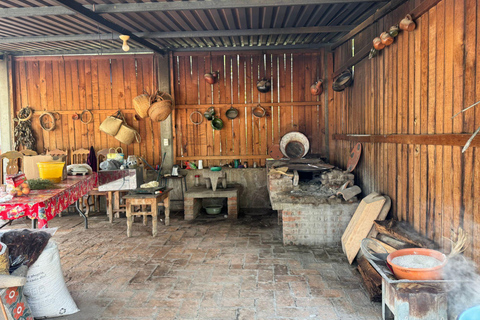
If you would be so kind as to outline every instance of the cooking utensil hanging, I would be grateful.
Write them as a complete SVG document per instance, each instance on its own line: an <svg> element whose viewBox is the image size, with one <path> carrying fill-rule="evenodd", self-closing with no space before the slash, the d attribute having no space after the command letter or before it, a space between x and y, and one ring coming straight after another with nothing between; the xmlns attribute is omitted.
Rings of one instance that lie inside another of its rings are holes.
<svg viewBox="0 0 480 320"><path fill-rule="evenodd" d="M211 122L211 125L214 130L221 130L223 128L224 124L222 119L218 118L213 118Z"/></svg>
<svg viewBox="0 0 480 320"><path fill-rule="evenodd" d="M204 116L198 111L193 111L190 115L190 120L193 124L198 125L199 125L203 122L203 118ZM194 118L197 118L197 120L194 120Z"/></svg>
<svg viewBox="0 0 480 320"><path fill-rule="evenodd" d="M45 112L40 115L39 120L41 128L46 131L52 131L55 129L56 125L56 120L55 115L58 115L58 113L49 112ZM45 122L46 117L47 117L51 118L49 122ZM47 125L48 123L48 127Z"/></svg>
<svg viewBox="0 0 480 320"><path fill-rule="evenodd" d="M264 117L266 115L266 111L259 103L253 110L252 112L255 117L260 118Z"/></svg>
<svg viewBox="0 0 480 320"><path fill-rule="evenodd" d="M237 109L232 106L226 111L226 113L225 114L227 118L232 120L238 117L239 112L238 109Z"/></svg>
<svg viewBox="0 0 480 320"><path fill-rule="evenodd" d="M353 76L351 71L350 70L346 70L336 79L332 85L332 89L335 91L339 92L345 90L345 89L353 84Z"/></svg>

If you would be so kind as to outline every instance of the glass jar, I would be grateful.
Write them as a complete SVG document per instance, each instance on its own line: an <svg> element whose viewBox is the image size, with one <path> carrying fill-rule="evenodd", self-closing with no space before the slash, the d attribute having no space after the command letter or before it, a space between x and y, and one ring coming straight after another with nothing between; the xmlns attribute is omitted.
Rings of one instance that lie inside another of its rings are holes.
<svg viewBox="0 0 480 320"><path fill-rule="evenodd" d="M194 184L195 186L199 186L199 183L200 175L195 175L195 179Z"/></svg>

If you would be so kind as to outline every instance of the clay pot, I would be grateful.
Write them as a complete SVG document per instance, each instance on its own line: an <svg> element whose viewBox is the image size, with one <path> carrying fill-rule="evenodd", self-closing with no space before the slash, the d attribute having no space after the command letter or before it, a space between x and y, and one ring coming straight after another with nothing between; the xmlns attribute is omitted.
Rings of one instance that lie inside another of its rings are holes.
<svg viewBox="0 0 480 320"><path fill-rule="evenodd" d="M218 78L218 72L214 71L215 72L207 73L204 76L205 81L210 84L215 84L217 82Z"/></svg>
<svg viewBox="0 0 480 320"><path fill-rule="evenodd" d="M391 26L388 32L390 35L390 36L394 37L394 38L398 36L399 32L399 30L400 30L398 26Z"/></svg>
<svg viewBox="0 0 480 320"><path fill-rule="evenodd" d="M389 46L390 45L394 42L394 38L387 32L384 32L380 35L381 41L385 46Z"/></svg>
<svg viewBox="0 0 480 320"><path fill-rule="evenodd" d="M321 80L319 80L313 84L312 85L310 88L311 94L317 96L317 95L321 95L323 92L323 81Z"/></svg>
<svg viewBox="0 0 480 320"><path fill-rule="evenodd" d="M368 57L370 59L374 58L378 53L378 52L375 48L371 48L371 50Z"/></svg>
<svg viewBox="0 0 480 320"><path fill-rule="evenodd" d="M404 19L402 19L399 25L400 29L409 32L415 30L416 26L416 25L411 16L412 15L406 15Z"/></svg>
<svg viewBox="0 0 480 320"><path fill-rule="evenodd" d="M373 45L376 50L379 51L385 48L385 44L383 44L380 37L377 37L373 39Z"/></svg>

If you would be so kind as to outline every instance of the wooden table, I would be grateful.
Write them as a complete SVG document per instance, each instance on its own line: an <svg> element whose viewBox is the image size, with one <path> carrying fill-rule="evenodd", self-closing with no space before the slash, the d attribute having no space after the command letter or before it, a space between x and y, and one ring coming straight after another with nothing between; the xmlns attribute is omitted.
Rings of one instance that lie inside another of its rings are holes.
<svg viewBox="0 0 480 320"><path fill-rule="evenodd" d="M157 234L157 214L159 205L163 205L165 209L165 226L169 225L170 205L169 192L174 189L169 188L158 194L128 194L123 197L126 201L127 232L127 236L131 237L132 228L133 224L134 216L139 215L143 215L143 224L146 225L147 223L147 216L150 215L152 216L152 235L155 237ZM132 206L141 206L141 211L136 211L132 210ZM147 210L147 206L150 206L150 210Z"/></svg>
<svg viewBox="0 0 480 320"><path fill-rule="evenodd" d="M36 228L36 223L38 220L38 229L48 225L48 221L52 219L58 214L67 208L71 204L76 203L76 209L83 217L85 221L85 228L88 228L88 220L86 216L79 206L79 200L91 190L95 187L96 181L96 173L84 176L70 176L66 179L56 185L57 189L43 190L32 190L28 196L14 197L11 201L0 203L0 219L7 220L13 220L25 217L32 219L32 228Z"/></svg>

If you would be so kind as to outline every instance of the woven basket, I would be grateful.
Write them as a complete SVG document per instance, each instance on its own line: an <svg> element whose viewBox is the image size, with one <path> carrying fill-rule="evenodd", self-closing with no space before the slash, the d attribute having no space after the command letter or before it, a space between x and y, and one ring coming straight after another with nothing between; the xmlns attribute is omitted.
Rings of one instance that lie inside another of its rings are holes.
<svg viewBox="0 0 480 320"><path fill-rule="evenodd" d="M166 100L162 97L161 96L157 96L157 101L153 103L152 104L148 111L148 114L150 118L154 121L163 121L169 116L172 111L172 101L170 100Z"/></svg>
<svg viewBox="0 0 480 320"><path fill-rule="evenodd" d="M115 136L115 140L116 139L122 143L128 145L132 143L136 140L138 143L141 140L140 135L134 128L132 128L124 123L120 128Z"/></svg>
<svg viewBox="0 0 480 320"><path fill-rule="evenodd" d="M103 132L109 135L114 136L116 135L124 121L123 115L119 112L118 111L115 115L109 116L100 124L99 129Z"/></svg>
<svg viewBox="0 0 480 320"><path fill-rule="evenodd" d="M148 110L151 106L150 101L150 96L147 94L141 94L133 99L133 105L137 114L142 118L146 118L148 115Z"/></svg>

